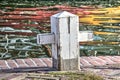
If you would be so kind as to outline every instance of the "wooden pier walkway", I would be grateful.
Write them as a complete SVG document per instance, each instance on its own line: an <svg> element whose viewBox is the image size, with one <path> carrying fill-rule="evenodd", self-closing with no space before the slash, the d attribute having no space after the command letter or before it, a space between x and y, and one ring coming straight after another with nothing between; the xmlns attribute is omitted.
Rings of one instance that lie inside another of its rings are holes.
<svg viewBox="0 0 120 80"><path fill-rule="evenodd" d="M23 70L24 71L28 71L26 70L31 71L39 71L37 70L41 71L48 70L52 70L52 59L50 58L29 58L25 59L21 59L7 60L0 60L0 71L9 71L7 72L12 71L18 71L18 72ZM96 56L91 56L89 57L80 57L80 65L82 68L87 67L103 66L106 65L116 64L120 63L120 56L100 56L94 57Z"/></svg>

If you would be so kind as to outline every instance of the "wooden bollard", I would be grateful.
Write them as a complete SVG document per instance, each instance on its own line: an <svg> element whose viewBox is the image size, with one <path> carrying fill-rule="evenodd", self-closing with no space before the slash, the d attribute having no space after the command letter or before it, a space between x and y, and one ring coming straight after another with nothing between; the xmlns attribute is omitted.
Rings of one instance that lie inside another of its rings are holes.
<svg viewBox="0 0 120 80"><path fill-rule="evenodd" d="M79 30L79 17L75 15L65 11L58 13L52 16L51 17L51 33L49 34L38 34L37 39L38 44L52 44L52 54L53 68L54 68L61 71L78 70L80 70L79 48L79 42L78 38Z"/></svg>

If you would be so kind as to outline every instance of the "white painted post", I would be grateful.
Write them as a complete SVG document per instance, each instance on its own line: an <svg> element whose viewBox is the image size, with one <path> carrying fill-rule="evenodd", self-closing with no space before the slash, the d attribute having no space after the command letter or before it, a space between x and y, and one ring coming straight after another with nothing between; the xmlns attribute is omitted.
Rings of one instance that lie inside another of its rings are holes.
<svg viewBox="0 0 120 80"><path fill-rule="evenodd" d="M79 51L79 43L78 39L79 29L79 20L78 16L75 15L65 11L60 13L59 13L52 16L51 17L51 33L53 33L55 37L55 39L54 37L55 41L52 45L52 51L53 67L56 68L58 70L66 71L71 70L80 70Z"/></svg>

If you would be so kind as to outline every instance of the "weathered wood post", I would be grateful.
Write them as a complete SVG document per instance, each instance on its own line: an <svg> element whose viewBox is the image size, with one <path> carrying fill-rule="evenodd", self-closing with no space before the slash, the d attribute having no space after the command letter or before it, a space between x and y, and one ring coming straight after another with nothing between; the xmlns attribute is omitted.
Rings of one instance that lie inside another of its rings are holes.
<svg viewBox="0 0 120 80"><path fill-rule="evenodd" d="M52 53L53 67L57 69L58 70L64 71L75 70L80 70L79 48L78 33L79 35L79 20L78 16L75 15L65 11L58 13L52 16L51 17L51 33L49 34L38 34L37 37L37 43L40 44L52 44Z"/></svg>
<svg viewBox="0 0 120 80"><path fill-rule="evenodd" d="M65 11L60 13L59 13L52 16L51 17L51 33L54 33L55 35L55 42L56 43L52 44L52 53L53 63L53 67L59 70L79 70L80 68L79 62L80 64L79 57L79 43L78 39L79 27L79 20L78 16L75 15L67 12Z"/></svg>

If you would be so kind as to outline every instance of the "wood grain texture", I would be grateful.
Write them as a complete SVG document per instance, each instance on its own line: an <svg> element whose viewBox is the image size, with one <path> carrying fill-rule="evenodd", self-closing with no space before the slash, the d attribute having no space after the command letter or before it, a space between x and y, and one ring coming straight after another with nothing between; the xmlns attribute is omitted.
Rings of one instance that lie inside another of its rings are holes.
<svg viewBox="0 0 120 80"><path fill-rule="evenodd" d="M72 14L65 11L60 13L59 13L52 16L51 19L51 32L55 34L55 42L56 43L52 44L52 53L53 63L53 67L57 68L59 70L77 70L81 69L79 67L79 44L78 40L79 26L79 21L78 16Z"/></svg>

